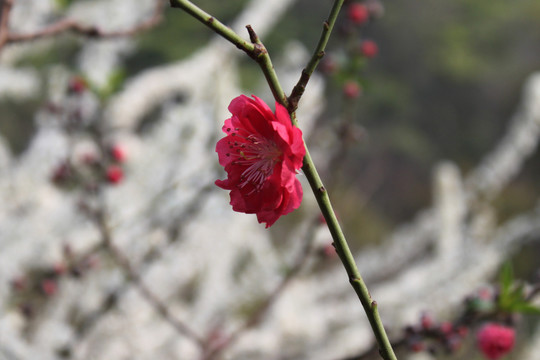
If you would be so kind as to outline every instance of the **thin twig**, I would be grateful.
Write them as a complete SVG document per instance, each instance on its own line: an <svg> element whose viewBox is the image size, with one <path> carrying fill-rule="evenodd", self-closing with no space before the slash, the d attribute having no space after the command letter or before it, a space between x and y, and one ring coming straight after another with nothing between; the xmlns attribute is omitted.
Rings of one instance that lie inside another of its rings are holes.
<svg viewBox="0 0 540 360"><path fill-rule="evenodd" d="M291 93L288 99L289 105L288 109L290 113L294 112L297 109L299 101L303 94L312 74L320 61L325 56L325 49L329 39L338 15L343 4L344 0L335 0L328 18L323 24L323 29L318 43L310 60L307 65L303 70L300 78Z"/></svg>
<svg viewBox="0 0 540 360"><path fill-rule="evenodd" d="M238 48L251 55L255 50L255 46L242 38L231 29L222 23L217 19L190 2L185 0L170 0L171 7L176 8L180 8L195 18L233 44Z"/></svg>
<svg viewBox="0 0 540 360"><path fill-rule="evenodd" d="M109 293L107 297L102 302L98 309L81 320L76 332L79 338L88 332L95 326L102 316L112 309L118 300L128 289L128 285L124 283ZM206 185L201 188L196 196L186 205L181 213L174 216L174 229L168 231L176 234L175 238L168 237L170 243L178 236L184 225L190 221L194 216L200 213L200 209L210 193L210 186ZM142 257L142 261L138 266L138 270L139 278L148 269L151 264L157 261L164 252L155 253L152 248ZM103 249L106 245L102 242L95 246L90 252L80 257L85 258ZM154 202L166 195L168 188L159 193Z"/></svg>
<svg viewBox="0 0 540 360"><path fill-rule="evenodd" d="M140 276L132 266L128 258L113 243L110 229L107 223L104 211L101 209L95 213L95 218L105 245L117 262L126 273L131 281L135 284L137 288L144 297L168 323L172 325L178 332L194 341L201 347L204 345L204 341L186 324L174 316L169 309L166 304L161 301L144 283Z"/></svg>
<svg viewBox="0 0 540 360"><path fill-rule="evenodd" d="M8 40L9 34L9 18L13 4L13 0L2 0L2 5L0 9L1 10L0 25L0 50Z"/></svg>

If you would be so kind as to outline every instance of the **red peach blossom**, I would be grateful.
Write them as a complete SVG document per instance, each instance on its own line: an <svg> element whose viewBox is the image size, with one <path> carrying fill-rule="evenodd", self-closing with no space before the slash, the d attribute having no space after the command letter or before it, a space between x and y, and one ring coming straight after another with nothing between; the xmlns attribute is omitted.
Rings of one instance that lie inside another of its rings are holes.
<svg viewBox="0 0 540 360"><path fill-rule="evenodd" d="M355 81L348 81L344 84L343 88L343 92L346 97L350 99L354 99L359 97L362 93L362 89L359 84Z"/></svg>
<svg viewBox="0 0 540 360"><path fill-rule="evenodd" d="M349 19L355 24L360 25L366 22L369 18L369 12L367 7L362 4L358 3L352 3L348 8L347 14Z"/></svg>
<svg viewBox="0 0 540 360"><path fill-rule="evenodd" d="M117 144L111 147L110 150L111 157L118 163L122 163L126 160L127 156L125 148Z"/></svg>
<svg viewBox="0 0 540 360"><path fill-rule="evenodd" d="M108 182L112 184L117 184L121 182L124 176L122 168L116 165L111 165L107 168L106 173L106 177Z"/></svg>
<svg viewBox="0 0 540 360"><path fill-rule="evenodd" d="M496 360L500 358L512 350L515 342L515 332L513 328L508 327L492 323L485 324L477 334L477 340L478 346L487 359Z"/></svg>
<svg viewBox="0 0 540 360"><path fill-rule="evenodd" d="M376 43L374 41L370 40L365 40L361 43L360 48L360 50L363 55L368 58L372 58L376 56L378 53L378 47Z"/></svg>
<svg viewBox="0 0 540 360"><path fill-rule="evenodd" d="M41 282L41 289L45 295L50 296L54 295L57 291L58 287L56 281L55 281L51 279L46 279Z"/></svg>
<svg viewBox="0 0 540 360"><path fill-rule="evenodd" d="M287 214L299 207L303 194L300 182L296 177L297 170L301 168L305 150L301 130L292 125L290 117L285 107L277 103L275 114L262 100L255 96L252 98L242 95L230 101L229 109L233 117L226 120L222 130L228 135L217 142L216 149L220 162L229 176L224 180L216 180L216 185L230 191L230 203L235 211L256 215L259 223L266 222L266 228L270 227L280 216Z"/></svg>
<svg viewBox="0 0 540 360"><path fill-rule="evenodd" d="M74 76L76 77L71 78L68 85L68 91L72 93L80 94L86 90L88 86L86 80L82 77L78 76Z"/></svg>

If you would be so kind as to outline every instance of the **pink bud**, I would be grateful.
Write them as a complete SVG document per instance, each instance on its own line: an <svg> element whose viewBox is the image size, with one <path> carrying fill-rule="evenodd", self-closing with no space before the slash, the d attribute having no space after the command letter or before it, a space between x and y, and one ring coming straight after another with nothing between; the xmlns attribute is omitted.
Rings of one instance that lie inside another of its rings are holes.
<svg viewBox="0 0 540 360"><path fill-rule="evenodd" d="M434 326L434 322L432 317L428 314L423 314L421 317L421 325L423 329L430 329Z"/></svg>
<svg viewBox="0 0 540 360"><path fill-rule="evenodd" d="M106 177L108 182L112 184L118 184L122 181L124 174L122 168L116 165L112 165L107 168L106 173Z"/></svg>
<svg viewBox="0 0 540 360"><path fill-rule="evenodd" d="M376 43L374 41L370 40L366 40L361 43L360 47L360 51L364 56L368 58L372 58L376 56L378 53L378 47Z"/></svg>
<svg viewBox="0 0 540 360"><path fill-rule="evenodd" d="M348 81L344 84L343 88L343 92L344 94L347 98L354 99L360 96L361 92L361 88L359 84L357 82L353 81Z"/></svg>
<svg viewBox="0 0 540 360"><path fill-rule="evenodd" d="M54 295L57 291L57 282L51 279L46 279L41 282L41 289L45 295L50 296Z"/></svg>
<svg viewBox="0 0 540 360"><path fill-rule="evenodd" d="M445 322L443 322L440 326L440 330L443 334L448 335L452 333L453 329L453 325L451 322L447 321Z"/></svg>
<svg viewBox="0 0 540 360"><path fill-rule="evenodd" d="M369 17L369 12L367 8L363 5L359 3L352 3L348 8L347 15L350 21L354 23L355 24L359 25L363 24L368 21Z"/></svg>
<svg viewBox="0 0 540 360"><path fill-rule="evenodd" d="M76 77L71 78L68 85L68 91L71 93L79 94L86 90L87 88L87 84L84 78L83 78L79 76L74 76Z"/></svg>
<svg viewBox="0 0 540 360"><path fill-rule="evenodd" d="M112 157L116 162L121 163L125 161L127 157L127 155L124 147L121 146L117 144L111 147L110 152L110 153Z"/></svg>

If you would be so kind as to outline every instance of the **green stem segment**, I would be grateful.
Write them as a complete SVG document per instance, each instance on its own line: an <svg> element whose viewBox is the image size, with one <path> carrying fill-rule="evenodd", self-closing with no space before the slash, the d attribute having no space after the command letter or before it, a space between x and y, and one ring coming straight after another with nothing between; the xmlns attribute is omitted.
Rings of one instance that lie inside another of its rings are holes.
<svg viewBox="0 0 540 360"><path fill-rule="evenodd" d="M250 53L255 50L255 46L245 40L228 27L215 18L187 0L170 0L171 7L176 8L181 8L193 17L232 43L238 48Z"/></svg>
<svg viewBox="0 0 540 360"><path fill-rule="evenodd" d="M315 52L303 72L299 81L293 90L290 97L286 96L280 84L274 69L268 52L251 27L247 27L250 37L251 43L247 42L229 28L187 0L170 0L171 6L181 8L245 52L259 64L269 84L275 99L289 110L293 124L297 126L295 111L309 79L324 54L324 50L344 0L335 0L328 19L324 24L323 31ZM303 171L310 184L334 241L334 245L348 275L350 283L360 299L378 343L380 355L386 360L397 360L379 315L377 303L373 301L356 265L355 261L335 214L326 190L315 167L306 145L306 154L304 158Z"/></svg>
<svg viewBox="0 0 540 360"><path fill-rule="evenodd" d="M332 236L335 248L344 266L352 286L359 298L369 321L379 346L379 352L383 359L388 360L395 360L397 359L393 351L392 346L386 333L379 314L377 303L372 299L367 287L362 278L331 204L327 191L322 182L313 162L307 147L302 169L305 175L308 180Z"/></svg>
<svg viewBox="0 0 540 360"><path fill-rule="evenodd" d="M300 78L294 87L288 99L289 101L289 105L288 109L290 113L294 112L297 108L299 100L303 94L312 74L315 70L320 61L325 56L325 49L341 8L345 0L335 0L327 20L323 24L323 29L318 43L309 62L303 70Z"/></svg>
<svg viewBox="0 0 540 360"><path fill-rule="evenodd" d="M180 8L184 10L195 18L232 43L238 48L242 50L259 64L272 91L273 95L276 100L287 108L288 106L288 99L281 86L267 50L250 25L246 27L250 37L251 43L245 40L228 27L215 18L187 0L170 0L171 7L176 8Z"/></svg>

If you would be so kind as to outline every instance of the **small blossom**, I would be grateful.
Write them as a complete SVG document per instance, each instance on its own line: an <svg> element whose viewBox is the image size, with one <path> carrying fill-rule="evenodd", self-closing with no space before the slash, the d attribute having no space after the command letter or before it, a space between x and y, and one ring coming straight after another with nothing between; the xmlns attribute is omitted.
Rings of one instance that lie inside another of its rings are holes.
<svg viewBox="0 0 540 360"><path fill-rule="evenodd" d="M106 173L106 177L108 182L112 184L119 184L122 180L124 175L123 172L122 168L116 165L112 165L107 168Z"/></svg>
<svg viewBox="0 0 540 360"><path fill-rule="evenodd" d="M110 150L111 157L118 163L122 163L126 160L127 156L126 151L123 147L117 144L111 147Z"/></svg>
<svg viewBox="0 0 540 360"><path fill-rule="evenodd" d="M378 47L376 43L374 41L370 40L365 40L361 43L360 47L360 51L364 56L368 58L372 58L376 56L378 53Z"/></svg>
<svg viewBox="0 0 540 360"><path fill-rule="evenodd" d="M58 184L63 183L69 179L69 178L72 174L72 170L70 164L66 161L57 166L54 170L51 179L54 183Z"/></svg>
<svg viewBox="0 0 540 360"><path fill-rule="evenodd" d="M497 360L512 350L515 342L515 332L513 328L508 327L492 323L485 324L477 334L477 340L478 346L487 359L492 360Z"/></svg>
<svg viewBox="0 0 540 360"><path fill-rule="evenodd" d="M431 315L424 313L421 317L421 325L423 329L430 329L434 327L434 321Z"/></svg>
<svg viewBox="0 0 540 360"><path fill-rule="evenodd" d="M357 82L353 81L348 81L344 84L343 88L343 92L346 97L350 99L354 99L360 96L362 90L360 86Z"/></svg>
<svg viewBox="0 0 540 360"><path fill-rule="evenodd" d="M441 323L439 328L442 334L443 333L445 335L449 335L453 332L454 328L453 324L451 322L447 321L442 323Z"/></svg>
<svg viewBox="0 0 540 360"><path fill-rule="evenodd" d="M222 129L226 136L217 142L216 149L220 163L228 174L227 179L215 181L216 185L230 191L231 204L234 211L257 215L259 223L265 222L268 229L280 216L287 214L299 207L303 193L300 183L296 176L297 171L302 165L305 149L301 130L293 126L287 110L277 102L275 114L271 110L262 100L255 96L251 99L244 95L234 98L229 106L232 117L226 120Z"/></svg>
<svg viewBox="0 0 540 360"><path fill-rule="evenodd" d="M55 281L51 279L46 279L41 282L41 289L45 295L50 296L54 295L57 291L58 288L57 285L56 281Z"/></svg>
<svg viewBox="0 0 540 360"><path fill-rule="evenodd" d="M68 85L68 91L71 93L80 94L86 90L88 86L84 78L79 76L74 76L76 77L71 78Z"/></svg>
<svg viewBox="0 0 540 360"><path fill-rule="evenodd" d="M369 17L369 12L367 7L359 3L352 3L348 8L347 14L350 21L354 23L355 24L359 25L363 24L368 21Z"/></svg>
<svg viewBox="0 0 540 360"><path fill-rule="evenodd" d="M419 339L413 339L409 344L410 349L411 351L416 353L424 351L426 348L426 344L422 341Z"/></svg>

